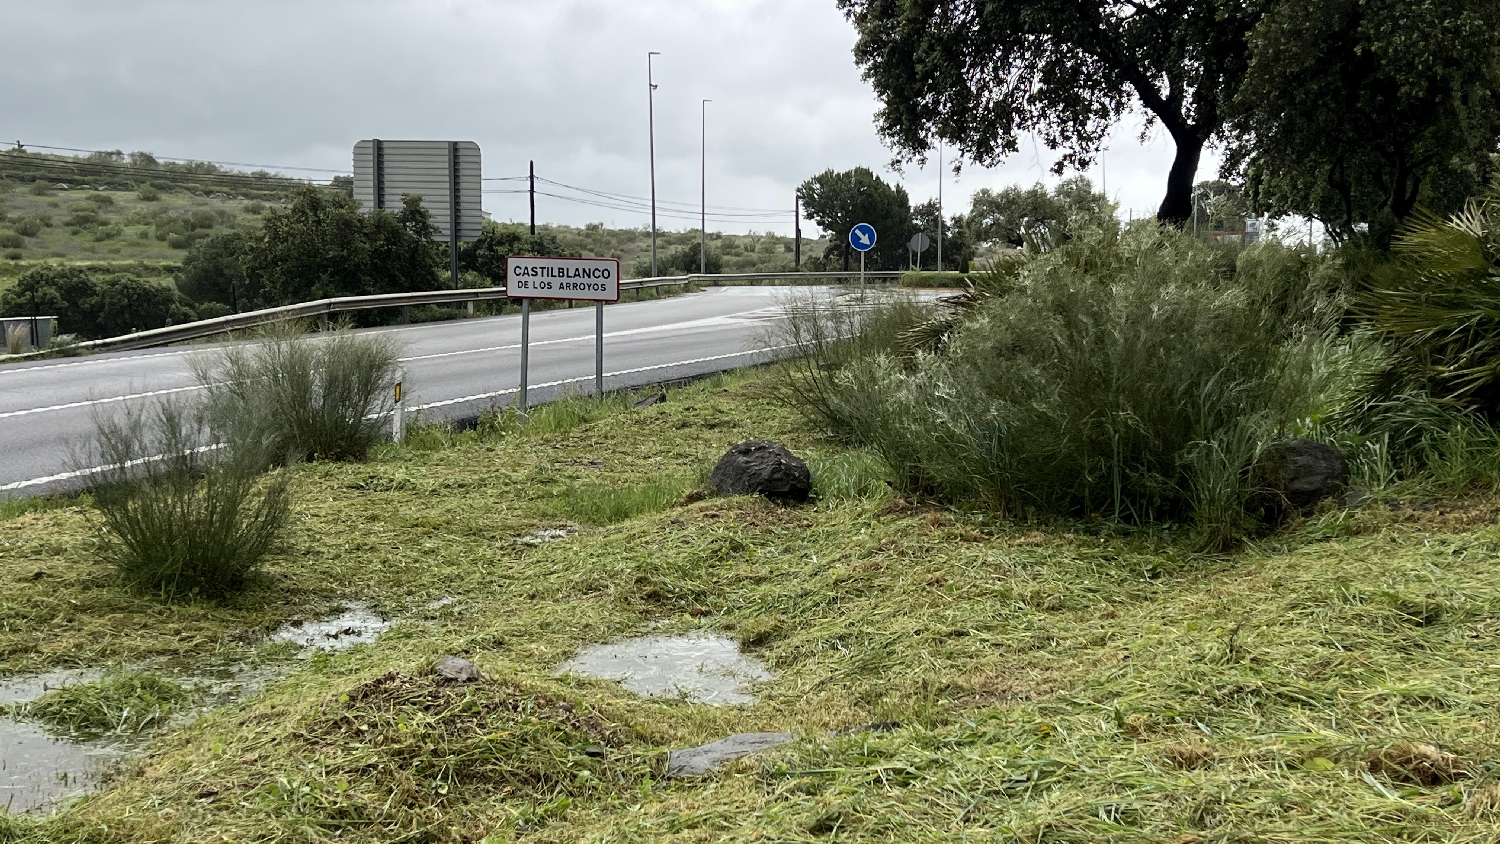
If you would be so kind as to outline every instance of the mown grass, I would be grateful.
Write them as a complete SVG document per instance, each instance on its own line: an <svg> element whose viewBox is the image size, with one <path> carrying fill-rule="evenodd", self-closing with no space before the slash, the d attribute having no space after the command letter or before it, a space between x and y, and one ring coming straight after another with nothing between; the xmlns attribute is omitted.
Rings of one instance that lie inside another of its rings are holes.
<svg viewBox="0 0 1500 844"><path fill-rule="evenodd" d="M372 646L312 661L256 698L169 734L122 781L50 820L0 822L0 835L39 841L1124 841L1490 841L1500 834L1496 763L1499 502L1489 497L1415 509L1330 510L1233 555L1197 555L1176 535L1118 534L1104 523L1005 523L894 497L870 456L828 447L767 398L762 382L740 378L674 392L668 404L613 413L548 432L431 432L364 464L300 467L294 550L269 568L275 585L233 607L162 607L102 584L78 511L32 512L0 522L0 578L29 614L3 604L6 665L99 664L102 653L156 655L187 633L196 651L233 650L244 629L345 596L409 619ZM722 709L630 696L613 684L552 674L578 646L646 631L718 630L736 638L776 673L752 706ZM572 488L623 489L697 473L730 444L753 435L772 437L811 457L821 490L812 505L790 509L754 499L712 499L651 512L539 546L515 540L563 518L557 499ZM749 730L791 730L798 742L700 781L662 781L663 751ZM466 653L488 677L473 685L442 685L428 667L443 653ZM845 729L885 720L900 723L889 733ZM445 595L459 601L435 612L421 607ZM39 565L67 576L28 580ZM116 645L91 641L115 630Z"/></svg>
<svg viewBox="0 0 1500 844"><path fill-rule="evenodd" d="M42 722L60 732L82 739L93 739L108 735L134 734L164 724L173 713L198 699L197 693L177 683L149 673L136 671L122 671L108 674L96 681L68 686L52 691L32 702L13 708L11 714Z"/></svg>

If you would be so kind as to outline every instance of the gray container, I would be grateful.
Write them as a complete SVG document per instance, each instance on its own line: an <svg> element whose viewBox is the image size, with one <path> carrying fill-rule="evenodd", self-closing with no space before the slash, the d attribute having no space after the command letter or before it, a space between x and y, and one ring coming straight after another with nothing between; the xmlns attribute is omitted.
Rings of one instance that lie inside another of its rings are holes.
<svg viewBox="0 0 1500 844"><path fill-rule="evenodd" d="M34 318L30 317L12 317L0 318L0 341L3 341L4 349L8 349L14 332L19 332L21 340L22 350L43 349L47 348L55 335L56 316L39 316Z"/></svg>

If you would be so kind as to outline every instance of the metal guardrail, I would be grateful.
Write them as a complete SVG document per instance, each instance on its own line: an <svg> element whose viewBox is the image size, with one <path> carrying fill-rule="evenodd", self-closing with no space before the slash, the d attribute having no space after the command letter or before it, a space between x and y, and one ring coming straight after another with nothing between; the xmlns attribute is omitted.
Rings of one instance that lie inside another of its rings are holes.
<svg viewBox="0 0 1500 844"><path fill-rule="evenodd" d="M437 304L457 304L508 298L506 288L476 288L470 289L331 298L231 315L70 345L67 349L87 352L136 350L219 335L280 321L313 317L327 318L330 314L354 311ZM692 274L685 276L659 277L621 281L621 291L699 284L714 286L737 282L858 280L858 272L811 273ZM0 355L0 362L25 360L58 351L44 350L16 355ZM901 272L869 272L865 278L876 282L899 279Z"/></svg>

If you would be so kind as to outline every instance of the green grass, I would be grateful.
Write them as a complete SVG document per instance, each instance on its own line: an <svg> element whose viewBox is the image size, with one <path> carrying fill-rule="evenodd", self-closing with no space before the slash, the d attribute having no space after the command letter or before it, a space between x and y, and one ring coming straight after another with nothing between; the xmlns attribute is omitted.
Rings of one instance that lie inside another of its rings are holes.
<svg viewBox="0 0 1500 844"><path fill-rule="evenodd" d="M82 739L94 739L109 735L134 734L163 725L174 712L198 699L197 693L172 681L145 672L125 671L108 674L96 681L68 686L52 691L32 702L14 709L14 714L41 722L58 731Z"/></svg>
<svg viewBox="0 0 1500 844"><path fill-rule="evenodd" d="M1496 717L1500 688L1491 639L1500 622L1500 502L1491 496L1443 501L1435 510L1330 510L1233 555L1200 555L1173 533L1118 536L1103 522L1014 524L894 497L877 460L824 443L771 400L762 381L737 377L675 391L664 405L559 421L554 429L427 432L360 465L312 464L294 470L299 503L291 551L268 567L269 581L230 606L165 606L114 588L102 574L81 509L30 512L0 520L0 659L8 669L256 656L251 631L356 598L406 620L374 645L308 661L250 701L159 737L144 760L97 796L49 820L0 821L0 840L97 841L1022 841L1032 842L1353 841L1481 842L1500 836ZM647 632L702 630L733 636L776 672L753 706L723 709L632 696L613 684L553 674L578 646ZM790 509L749 497L675 504L539 546L515 541L558 520L558 499L570 490L630 490L697 475L731 443L754 436L774 438L809 458L820 493L812 504ZM699 781L661 781L665 751L751 730L791 730L797 742ZM441 685L428 666L444 653L465 653L488 677L473 685ZM879 721L900 722L892 732L837 731Z"/></svg>

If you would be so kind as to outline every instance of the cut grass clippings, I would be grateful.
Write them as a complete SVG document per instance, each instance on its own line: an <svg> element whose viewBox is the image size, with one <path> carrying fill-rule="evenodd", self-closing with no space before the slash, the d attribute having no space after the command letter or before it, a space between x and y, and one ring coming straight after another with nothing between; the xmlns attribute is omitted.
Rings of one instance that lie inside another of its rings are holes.
<svg viewBox="0 0 1500 844"><path fill-rule="evenodd" d="M253 699L163 735L125 778L49 820L0 820L0 840L59 841L1024 841L1028 842L1365 841L1481 842L1500 837L1497 779L1500 605L1496 501L1444 502L1431 512L1328 511L1235 556L1202 556L1173 534L1119 534L1104 524L1012 524L895 497L878 462L816 440L751 376L677 390L663 406L615 410L549 431L427 432L362 464L298 467L293 549L268 567L268 583L229 606L164 607L123 592L103 579L78 510L26 513L0 522L0 579L14 598L0 608L7 666L100 665L104 656L243 652L246 632L339 600L360 599L405 620L373 645L312 659ZM631 695L614 683L553 674L579 646L642 633L711 630L736 638L775 673L752 705L724 709ZM694 479L734 441L771 437L810 458L819 492L812 505L790 508L751 498L672 502L541 545L515 541L558 522L570 491L640 489L667 478ZM792 731L798 741L700 780L662 781L665 751L749 731ZM448 685L431 672L435 658L466 654L486 679ZM441 610L422 609L442 596L458 599Z"/></svg>

